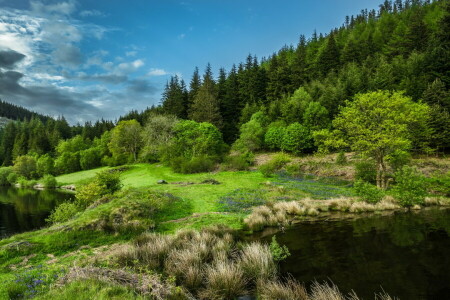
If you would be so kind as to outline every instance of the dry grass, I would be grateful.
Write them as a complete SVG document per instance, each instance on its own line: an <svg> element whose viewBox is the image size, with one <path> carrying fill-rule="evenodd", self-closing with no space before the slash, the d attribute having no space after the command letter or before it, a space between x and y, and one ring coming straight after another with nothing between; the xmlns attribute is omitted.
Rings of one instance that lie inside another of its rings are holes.
<svg viewBox="0 0 450 300"><path fill-rule="evenodd" d="M336 211L355 213L381 211L401 209L401 206L390 196L385 196L382 201L375 204L364 202L354 197L348 198L344 197L326 200L316 200L307 198L297 201L282 201L262 206L254 207L251 214L244 219L244 223L248 229L255 231L261 230L265 227L275 226L284 227L292 223L292 219L299 216L318 216L321 212ZM442 203L442 200L433 199L429 199L427 203Z"/></svg>
<svg viewBox="0 0 450 300"><path fill-rule="evenodd" d="M141 295L150 297L152 299L162 300L171 299L188 299L188 295L181 289L176 287L172 283L162 280L160 276L156 275L141 275L132 273L122 270L115 270L103 268L89 267L82 268L80 267L75 267L70 269L68 273L58 281L58 285L62 285L79 280L96 280L107 283L124 286L129 288Z"/></svg>
<svg viewBox="0 0 450 300"><path fill-rule="evenodd" d="M261 282L258 286L258 295L261 300L276 300L280 299L287 300L309 300L309 297L303 285L292 279L288 279L285 283L278 280L276 280L265 282Z"/></svg>
<svg viewBox="0 0 450 300"><path fill-rule="evenodd" d="M247 278L255 282L259 280L265 280L273 278L276 274L277 270L272 254L268 246L258 243L253 242L243 247L242 252L239 263Z"/></svg>
<svg viewBox="0 0 450 300"><path fill-rule="evenodd" d="M310 298L312 300L358 300L359 298L353 293L346 297L339 290L334 284L330 284L326 282L322 283L324 284L319 284L318 282L314 282L311 289Z"/></svg>
<svg viewBox="0 0 450 300"><path fill-rule="evenodd" d="M222 262L217 262L206 269L206 288L200 292L201 299L234 299L238 296L243 294L245 290L246 282L243 271L239 265L235 263L220 261Z"/></svg>

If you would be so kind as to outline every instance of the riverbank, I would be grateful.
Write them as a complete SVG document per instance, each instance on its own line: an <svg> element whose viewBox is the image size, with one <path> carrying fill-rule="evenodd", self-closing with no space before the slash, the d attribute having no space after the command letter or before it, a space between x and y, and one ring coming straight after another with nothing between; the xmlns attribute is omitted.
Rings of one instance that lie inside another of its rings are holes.
<svg viewBox="0 0 450 300"><path fill-rule="evenodd" d="M285 211L289 213L288 205L295 205L297 199L302 199L309 207L304 210L300 204L299 211L308 212L291 222L297 222L341 215L333 210L343 210L356 204L368 208L356 200L353 190L348 181L310 177L293 180L285 177L274 176L267 178L257 171L230 171L185 175L172 172L170 168L157 164L137 164L120 169L120 176L123 186L122 191L116 194L97 201L86 210L75 215L68 221L39 230L16 235L0 241L0 281L22 280L20 276L36 272L31 278L46 277L46 285L41 287L45 293L56 280L50 280L49 276L61 277L61 269L66 275L72 265L81 266L91 262L94 257L123 245L128 245L146 231L151 231L164 234L172 234L181 229L201 230L211 226L226 226L232 230L242 230L249 227L244 220L251 216L253 208L266 203L273 203L272 207L286 207ZM73 185L77 187L92 181L97 173L108 169L102 168L57 177L58 185ZM277 228L289 221L285 218L283 222L278 222L271 224ZM0 298L10 292L4 288L0 288ZM39 271L35 268L45 265L45 270ZM368 210L378 213L381 209Z"/></svg>

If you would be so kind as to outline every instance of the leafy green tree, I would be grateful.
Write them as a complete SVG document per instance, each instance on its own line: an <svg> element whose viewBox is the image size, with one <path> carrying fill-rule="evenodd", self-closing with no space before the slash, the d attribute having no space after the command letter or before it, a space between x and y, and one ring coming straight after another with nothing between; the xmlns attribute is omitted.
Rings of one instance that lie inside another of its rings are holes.
<svg viewBox="0 0 450 300"><path fill-rule="evenodd" d="M101 158L102 158L100 149L96 147L91 147L91 148L84 150L80 152L80 166L82 170L87 170L95 168L101 166Z"/></svg>
<svg viewBox="0 0 450 300"><path fill-rule="evenodd" d="M55 169L56 173L61 174L65 174L79 171L81 170L80 163L80 153L79 151L77 152L64 152L56 158L55 163Z"/></svg>
<svg viewBox="0 0 450 300"><path fill-rule="evenodd" d="M282 148L282 144L286 128L286 126L284 122L274 122L269 125L266 134L265 132L264 140L265 144L269 149L274 150L278 149L278 150Z"/></svg>
<svg viewBox="0 0 450 300"><path fill-rule="evenodd" d="M426 123L429 113L429 107L425 104L419 103L415 103L408 97L399 92L378 91L364 94L360 94L356 95L353 102L348 101L347 106L342 108L338 116L333 121L333 126L344 133L344 138L343 142L340 137L337 138L339 143L347 143L352 150L374 159L377 166L377 186L384 189L387 187L387 174L386 157L395 151L400 150L408 150L411 146L411 133L412 127Z"/></svg>
<svg viewBox="0 0 450 300"><path fill-rule="evenodd" d="M37 173L36 172L36 160L33 156L29 155L21 155L23 156L19 156L15 159L13 169L15 173L28 179L36 178Z"/></svg>
<svg viewBox="0 0 450 300"><path fill-rule="evenodd" d="M328 110L318 102L310 102L307 107L303 115L303 124L312 131L328 128L331 122L329 116Z"/></svg>
<svg viewBox="0 0 450 300"><path fill-rule="evenodd" d="M292 124L287 127L284 133L282 144L282 150L288 151L298 155L298 154L307 152L311 150L313 146L313 140L311 135L309 129L297 122Z"/></svg>
<svg viewBox="0 0 450 300"><path fill-rule="evenodd" d="M55 167L54 159L47 153L47 154L40 156L37 161L36 168L37 174L41 177L48 174L53 175L55 170L54 171Z"/></svg>
<svg viewBox="0 0 450 300"><path fill-rule="evenodd" d="M258 112L253 114L250 120L246 123L241 126L239 139L234 143L233 148L240 150L244 152L248 151L252 151L262 150L264 143L265 127L267 123L267 119L262 112Z"/></svg>
<svg viewBox="0 0 450 300"><path fill-rule="evenodd" d="M163 153L166 148L170 146L171 143L174 136L174 127L179 121L175 116L167 115L151 115L148 119L142 131L143 147L140 153L140 155L144 160L149 161L155 161L160 160Z"/></svg>
<svg viewBox="0 0 450 300"><path fill-rule="evenodd" d="M301 87L295 91L293 95L282 100L280 109L281 111L282 119L288 124L296 122L302 122L302 117L309 103L312 99L309 93L302 87Z"/></svg>
<svg viewBox="0 0 450 300"><path fill-rule="evenodd" d="M139 149L140 149L142 144L141 129L141 125L135 120L129 120L127 121L120 121L117 125L111 132L111 140L109 144L109 148L113 156L129 155L132 161L136 162Z"/></svg>

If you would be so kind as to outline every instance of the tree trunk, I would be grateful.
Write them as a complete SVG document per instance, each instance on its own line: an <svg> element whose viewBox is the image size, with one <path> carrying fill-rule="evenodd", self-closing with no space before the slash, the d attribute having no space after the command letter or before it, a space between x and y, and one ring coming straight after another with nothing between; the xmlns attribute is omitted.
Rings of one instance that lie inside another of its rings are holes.
<svg viewBox="0 0 450 300"><path fill-rule="evenodd" d="M383 189L383 190L387 188L386 171L386 165L383 156L380 155L380 156L376 158L376 181L377 187Z"/></svg>

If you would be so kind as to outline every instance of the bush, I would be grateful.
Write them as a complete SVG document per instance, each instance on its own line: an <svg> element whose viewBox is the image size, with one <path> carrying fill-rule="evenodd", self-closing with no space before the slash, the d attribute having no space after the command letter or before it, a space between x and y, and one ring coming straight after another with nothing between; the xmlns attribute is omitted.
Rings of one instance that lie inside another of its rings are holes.
<svg viewBox="0 0 450 300"><path fill-rule="evenodd" d="M362 180L357 180L354 184L354 188L356 195L360 197L360 199L369 203L376 203L380 201L381 201L384 196L384 191L376 187L376 186Z"/></svg>
<svg viewBox="0 0 450 300"><path fill-rule="evenodd" d="M80 211L80 207L75 203L71 202L64 202L55 208L50 215L46 220L46 222L53 224L67 221L74 217L76 213Z"/></svg>
<svg viewBox="0 0 450 300"><path fill-rule="evenodd" d="M14 172L21 176L25 177L26 179L30 179L35 178L37 174L36 171L36 160L33 156L27 155L21 155L23 156L19 156L15 159L13 169L14 167Z"/></svg>
<svg viewBox="0 0 450 300"><path fill-rule="evenodd" d="M13 175L13 169L10 167L1 167L0 170L0 185L2 186L6 186L11 184L8 178L12 173Z"/></svg>
<svg viewBox="0 0 450 300"><path fill-rule="evenodd" d="M57 186L57 182L54 176L47 174L42 179L42 183L44 187L48 189L52 188L56 188Z"/></svg>
<svg viewBox="0 0 450 300"><path fill-rule="evenodd" d="M9 184L13 185L13 184L17 183L18 179L18 175L16 173L12 172L7 176L7 182L8 180Z"/></svg>
<svg viewBox="0 0 450 300"><path fill-rule="evenodd" d="M362 180L362 181L374 184L376 183L376 167L374 163L370 161L362 161L355 164L355 180Z"/></svg>
<svg viewBox="0 0 450 300"><path fill-rule="evenodd" d="M280 246L276 239L276 236L273 236L272 239L270 246L270 251L274 260L278 262L284 260L291 255L286 245Z"/></svg>
<svg viewBox="0 0 450 300"><path fill-rule="evenodd" d="M397 150L391 154L387 157L388 162L392 169L393 169L394 173L397 172L402 169L403 166L408 165L411 161L411 156L409 152Z"/></svg>
<svg viewBox="0 0 450 300"><path fill-rule="evenodd" d="M277 122L269 125L269 127L266 133L264 138L266 146L270 149L274 150L275 149L281 149L284 135L285 131L285 126L283 123Z"/></svg>
<svg viewBox="0 0 450 300"><path fill-rule="evenodd" d="M47 174L54 174L54 159L48 154L46 154L42 156L37 160L36 165L37 174L41 177Z"/></svg>
<svg viewBox="0 0 450 300"><path fill-rule="evenodd" d="M37 180L28 180L24 177L19 177L17 181L21 188L31 188L35 186L37 182L35 181Z"/></svg>
<svg viewBox="0 0 450 300"><path fill-rule="evenodd" d="M311 151L313 147L313 140L308 128L296 122L288 126L285 131L283 138L282 146L282 150L285 150L293 153L297 155L301 153L305 153Z"/></svg>
<svg viewBox="0 0 450 300"><path fill-rule="evenodd" d="M119 172L115 170L106 170L108 171L103 171L96 174L95 181L96 182L100 185L104 187L105 194L109 193L113 193L120 190L122 186Z"/></svg>
<svg viewBox="0 0 450 300"><path fill-rule="evenodd" d="M264 177L270 177L274 172L279 170L283 168L286 164L290 162L290 160L289 156L283 153L278 153L280 154L274 155L272 159L259 167L259 171L263 174Z"/></svg>
<svg viewBox="0 0 450 300"><path fill-rule="evenodd" d="M231 155L225 158L225 161L223 165L225 170L248 170L250 166L254 165L254 155L253 153L248 151L248 152L237 154L239 155Z"/></svg>
<svg viewBox="0 0 450 300"><path fill-rule="evenodd" d="M408 166L404 166L401 170L395 173L395 179L396 185L393 187L392 192L395 198L399 201L402 206L409 207L416 205L424 204L425 198L427 195L427 189L426 178L415 169Z"/></svg>
<svg viewBox="0 0 450 300"><path fill-rule="evenodd" d="M214 170L215 166L215 165L214 161L210 158L205 156L200 156L202 157L194 157L190 160L188 161L184 161L181 166L181 173L186 174L196 173L209 172Z"/></svg>
<svg viewBox="0 0 450 300"><path fill-rule="evenodd" d="M433 192L436 192L443 195L447 197L450 197L450 172L448 172L448 173L434 177L429 180L430 186Z"/></svg>
<svg viewBox="0 0 450 300"><path fill-rule="evenodd" d="M340 152L339 152L336 158L336 164L340 165L344 165L348 162L344 152L342 151Z"/></svg>

